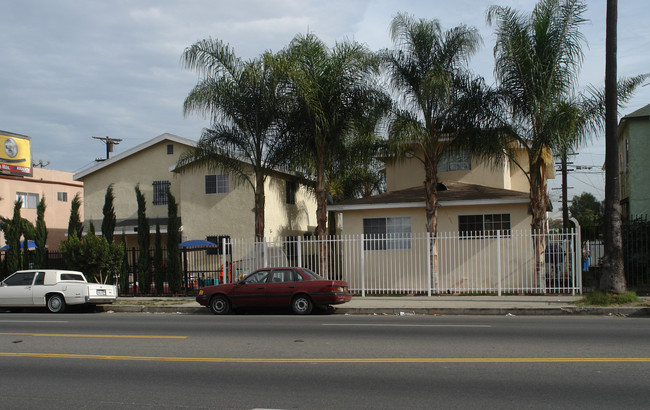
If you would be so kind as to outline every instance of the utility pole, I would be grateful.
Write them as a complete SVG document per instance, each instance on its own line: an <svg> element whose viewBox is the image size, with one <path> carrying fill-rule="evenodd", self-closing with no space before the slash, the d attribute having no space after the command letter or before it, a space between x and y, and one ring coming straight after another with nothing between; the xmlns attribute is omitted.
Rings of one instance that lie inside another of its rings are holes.
<svg viewBox="0 0 650 410"><path fill-rule="evenodd" d="M103 141L106 145L106 159L107 161L110 157L110 152L113 152L114 148L114 145L120 144L118 143L122 141L122 139L113 138L107 137L109 136L103 137L99 137L93 136L92 139L97 139ZM104 161L104 159L95 159L98 161Z"/></svg>

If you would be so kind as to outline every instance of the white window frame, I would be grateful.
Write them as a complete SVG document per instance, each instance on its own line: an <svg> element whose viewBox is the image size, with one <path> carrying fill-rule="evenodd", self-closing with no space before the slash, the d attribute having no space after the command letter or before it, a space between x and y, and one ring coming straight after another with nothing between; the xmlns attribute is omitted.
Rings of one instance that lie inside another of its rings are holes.
<svg viewBox="0 0 650 410"><path fill-rule="evenodd" d="M364 250L382 250L405 249L411 249L411 236L412 230L411 217L381 217L379 218L363 218Z"/></svg>

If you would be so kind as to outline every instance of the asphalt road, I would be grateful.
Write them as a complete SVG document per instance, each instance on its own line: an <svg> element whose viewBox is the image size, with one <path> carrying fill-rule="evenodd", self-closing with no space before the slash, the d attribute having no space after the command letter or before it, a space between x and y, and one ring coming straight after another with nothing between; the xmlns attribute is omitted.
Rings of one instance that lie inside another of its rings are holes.
<svg viewBox="0 0 650 410"><path fill-rule="evenodd" d="M589 317L345 316L240 315L220 317L210 315L80 314L4 313L0 315L0 407L5 408L234 408L358 408L647 408L650 370L650 320L641 318Z"/></svg>

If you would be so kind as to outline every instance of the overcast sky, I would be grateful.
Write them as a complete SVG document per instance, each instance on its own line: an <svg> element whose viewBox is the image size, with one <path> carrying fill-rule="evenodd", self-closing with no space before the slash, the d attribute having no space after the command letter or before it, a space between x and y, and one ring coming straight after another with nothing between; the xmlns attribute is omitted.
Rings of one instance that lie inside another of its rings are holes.
<svg viewBox="0 0 650 410"><path fill-rule="evenodd" d="M209 121L195 115L184 118L182 110L183 100L198 80L196 74L181 68L179 61L183 50L198 40L210 37L229 43L241 58L252 58L267 50L280 51L298 33L313 32L329 45L346 38L367 44L373 50L391 47L388 31L390 21L397 12L407 12L418 18L438 18L445 30L462 23L479 28L485 44L471 62L472 69L492 83L494 30L485 23L485 8L493 4L513 7L529 13L536 2L531 0L339 0L317 1L287 0L247 0L229 1L207 0L158 0L154 1L122 0L81 1L71 0L6 0L0 2L3 27L0 43L2 58L0 81L0 130L31 136L33 160L49 162L48 168L74 172L91 166L96 158L105 157L105 145L91 136L118 138L123 140L115 149L115 155L166 132L197 140ZM619 0L618 76L630 76L650 71L650 3L646 0ZM583 32L588 40L580 85L603 84L604 75L605 1L589 1ZM568 184L575 187L568 196L588 191L604 198L604 173L572 174ZM604 161L604 137L600 135L573 160L580 165L596 165L598 172ZM650 85L640 89L622 113L627 114L650 103ZM551 191L554 198L559 197L559 191ZM551 185L560 186L558 177Z"/></svg>

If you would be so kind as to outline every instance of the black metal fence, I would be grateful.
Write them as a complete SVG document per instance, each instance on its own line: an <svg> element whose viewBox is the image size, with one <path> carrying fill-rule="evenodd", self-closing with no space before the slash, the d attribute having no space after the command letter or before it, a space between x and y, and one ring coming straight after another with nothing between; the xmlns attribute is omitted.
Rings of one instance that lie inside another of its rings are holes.
<svg viewBox="0 0 650 410"><path fill-rule="evenodd" d="M224 282L223 271L219 258L212 257L205 248L180 249L180 255L182 267L182 288L181 293L185 295L195 295L203 286L215 284ZM139 285L137 265L141 252L135 248L127 250L127 265L125 271L128 276L128 286L120 288L120 296L151 296L155 295L164 296L173 296L166 281L162 285L163 292L157 292L152 268L152 280L151 289L142 289ZM68 268L62 252L46 252L44 269L64 269ZM2 278L14 272L6 272L6 252L0 252L0 258L2 262ZM28 252L28 259L24 263L21 259L20 269L30 269L32 264L31 252ZM163 270L167 257L167 251L163 248ZM109 282L116 284L121 283L119 278L110 278ZM149 255L153 257L153 250L151 250Z"/></svg>
<svg viewBox="0 0 650 410"><path fill-rule="evenodd" d="M650 222L646 215L632 218L630 221L625 221L622 226L623 246L623 255L627 285L630 290L634 290L639 294L650 294ZM603 229L600 225L594 227L581 227L581 231L582 241L590 240L603 241ZM596 271L600 269L598 261L596 261Z"/></svg>

